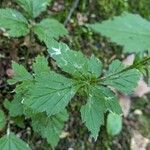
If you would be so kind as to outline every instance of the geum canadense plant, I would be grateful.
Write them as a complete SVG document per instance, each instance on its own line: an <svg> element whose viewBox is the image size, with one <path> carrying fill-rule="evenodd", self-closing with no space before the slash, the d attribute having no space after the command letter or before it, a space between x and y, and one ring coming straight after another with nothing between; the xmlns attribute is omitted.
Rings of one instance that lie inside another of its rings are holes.
<svg viewBox="0 0 150 150"><path fill-rule="evenodd" d="M63 43L59 43L53 40L50 43L48 51L50 55L56 62L59 68L68 75L57 73L48 67L48 62L43 56L39 56L35 59L35 63L33 65L33 72L29 73L23 66L13 62L12 66L15 73L14 77L8 82L12 84L17 83L14 100L11 103L9 108L10 116L17 116L24 115L27 117L31 118L33 130L38 133L50 143L54 147L56 146L59 140L59 135L60 135L64 125L64 123L68 118L66 107L76 93L80 93L84 92L87 99L86 103L80 109L82 121L88 129L96 141L100 130L101 125L104 125L104 115L106 112L113 113L121 115L122 113L118 100L117 96L110 87L112 87L124 93L128 94L132 93L132 92L137 85L137 83L140 78L140 72L136 68L126 67L118 60L114 60L109 66L108 70L102 74L103 70L103 66L101 61L93 55L89 58L85 57L81 52L71 50L67 45ZM19 108L21 109L14 109Z"/></svg>
<svg viewBox="0 0 150 150"><path fill-rule="evenodd" d="M10 120L14 117L22 116L23 115L27 118L31 118L31 125L35 133L36 132L44 138L46 138L48 143L54 148L57 144L65 122L67 121L69 116L66 108L76 94L86 97L86 103L82 105L80 110L82 122L83 122L90 132L92 137L97 140L101 126L104 125L104 115L107 113L111 114L108 118L108 120L112 120L112 114L116 114L119 116L122 114L117 95L112 88L126 94L131 94L136 87L141 76L140 69L148 64L150 59L148 56L130 66L124 66L120 60L114 60L109 65L107 70L103 68L103 65L101 61L93 55L88 58L79 51L71 50L65 43L57 42L51 38L47 38L47 35L43 32L44 41L48 48L49 55L55 62L58 67L61 71L57 72L48 66L48 60L43 56L38 56L36 57L32 67L32 71L28 72L23 65L13 62L12 65L14 72L13 78L9 80L9 84L16 84L14 99L6 105L9 112ZM0 149L7 149L10 142L15 147L16 145L25 149L30 149L25 142L15 136L10 130L10 125L8 122L8 129L6 135L0 139ZM0 113L3 117L1 126L4 126L5 122L5 117L3 113ZM132 44L128 42L124 44ZM128 23L131 23L129 18ZM117 38L117 31L115 35Z"/></svg>

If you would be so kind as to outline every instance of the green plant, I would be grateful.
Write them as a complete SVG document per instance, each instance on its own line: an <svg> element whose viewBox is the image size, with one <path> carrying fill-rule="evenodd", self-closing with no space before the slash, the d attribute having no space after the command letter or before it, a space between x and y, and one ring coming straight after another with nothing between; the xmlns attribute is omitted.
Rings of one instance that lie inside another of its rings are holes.
<svg viewBox="0 0 150 150"><path fill-rule="evenodd" d="M122 16L117 16L108 20L104 21L101 23L88 24L87 26L96 32L101 34L101 35L105 36L110 39L110 41L117 43L119 45L123 46L124 52L129 53L136 53L137 55L137 63L142 59L140 58L139 60L138 55L140 55L144 56L146 52L146 54L149 61L150 47L150 42L149 44L150 38L150 22L144 19L140 16L136 14L131 14L126 12L121 15ZM149 62L147 65L146 63L143 69L143 72L149 79L150 80L150 67ZM150 83L150 81L149 80L148 83Z"/></svg>
<svg viewBox="0 0 150 150"><path fill-rule="evenodd" d="M81 116L82 120L91 133L95 140L97 139L100 130L100 126L104 124L104 114L107 112L112 112L120 115L121 111L116 94L113 92L109 86L111 86L120 91L127 94L131 93L135 88L140 77L140 73L135 66L133 68L129 67L125 67L119 60L115 60L109 65L109 69L102 76L102 62L93 55L89 58L85 57L81 52L74 51L69 49L67 45L63 43L59 43L54 40L49 40L48 51L53 59L55 60L57 65L66 73L59 74L51 70L48 66L47 60L42 56L38 56L33 66L33 73L30 74L23 66L13 62L13 69L15 73L13 78L8 82L11 84L18 83L15 92L14 100L10 103L8 107L10 116L13 117L24 115L28 118L31 118L33 130L39 134L44 138L54 147L56 146L59 140L59 136L64 125L64 123L68 118L67 112L65 108L74 96L76 94L83 95L87 97L87 101L81 108Z"/></svg>
<svg viewBox="0 0 150 150"><path fill-rule="evenodd" d="M66 44L57 42L55 39L67 33L63 26L56 21L51 19L44 19L39 23L35 23L35 19L41 12L45 10L47 5L49 4L49 0L36 1L32 0L17 0L17 2L24 10L25 17L16 10L8 9L0 9L0 26L6 29L8 34L13 37L20 37L32 32L36 33L41 41L44 41L48 49L49 54L56 64L59 69L57 71L49 67L47 59L43 56L36 57L32 67L32 71L28 72L23 65L13 62L12 65L14 72L13 78L9 80L9 84L16 84L14 98L10 103L7 99L3 105L10 111L6 119L3 111L0 111L0 128L4 128L7 120L7 134L0 139L0 149L10 149L10 142L14 149L31 149L25 143L11 132L11 122L14 118L21 117L31 122L32 129L44 138L46 138L48 143L54 148L57 144L61 133L65 123L68 119L67 107L69 102L77 95L85 97L87 101L81 102L81 110L80 108L82 122L83 122L90 132L96 141L99 134L100 128L105 122L105 114L108 113L107 122L107 130L108 134L115 135L121 130L121 116L122 112L118 100L117 95L114 91L114 89L126 94L131 94L135 87L136 87L141 75L140 70L150 62L150 58L149 56L137 61L131 66L124 66L121 61L117 60L112 61L107 70L103 66L102 62L93 55L89 59L80 52L71 50ZM149 35L148 31L149 23L139 16L125 13L122 17L117 17L113 20L106 21L101 24L91 25L87 25L90 27L106 36L111 38L115 42L124 46L126 52L134 52L135 47L138 52L146 50L149 50ZM114 130L113 120L117 116L118 130ZM141 26L136 25L139 21Z"/></svg>
<svg viewBox="0 0 150 150"><path fill-rule="evenodd" d="M8 36L13 37L19 37L24 36L28 34L35 33L41 41L45 41L47 39L53 38L58 39L59 36L62 36L67 34L68 33L64 26L56 20L51 18L48 18L44 19L39 23L35 21L37 17L41 14L41 12L45 11L51 0L15 0L16 3L23 8L23 14L21 13L17 10L9 8L1 8L0 11L0 28L4 28L5 29ZM34 37L30 37L31 39Z"/></svg>

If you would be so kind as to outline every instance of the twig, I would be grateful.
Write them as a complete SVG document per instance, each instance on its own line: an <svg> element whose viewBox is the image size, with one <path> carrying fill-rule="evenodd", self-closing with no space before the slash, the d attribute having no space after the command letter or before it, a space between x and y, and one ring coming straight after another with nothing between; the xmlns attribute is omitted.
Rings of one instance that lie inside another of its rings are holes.
<svg viewBox="0 0 150 150"><path fill-rule="evenodd" d="M75 0L73 3L69 13L64 23L65 27L70 19L71 19L72 15L76 8L79 2L79 0Z"/></svg>

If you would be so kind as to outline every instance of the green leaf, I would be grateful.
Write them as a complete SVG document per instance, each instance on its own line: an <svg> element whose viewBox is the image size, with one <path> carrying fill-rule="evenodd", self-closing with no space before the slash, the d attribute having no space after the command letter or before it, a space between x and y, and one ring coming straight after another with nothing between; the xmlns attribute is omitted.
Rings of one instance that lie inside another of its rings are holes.
<svg viewBox="0 0 150 150"><path fill-rule="evenodd" d="M48 72L50 69L48 66L48 62L44 56L37 56L35 60L35 63L33 65L33 69L35 73L36 74L40 74L44 72Z"/></svg>
<svg viewBox="0 0 150 150"><path fill-rule="evenodd" d="M100 126L104 124L104 113L108 112L106 111L113 112L119 114L121 114L122 113L121 108L119 104L116 96L109 88L101 87L95 86L97 87L92 87L90 92L89 95L88 101L86 105L82 106L81 111L81 115L83 123L84 122L94 138L97 139L100 128Z"/></svg>
<svg viewBox="0 0 150 150"><path fill-rule="evenodd" d="M59 137L61 133L64 126L64 122L67 121L68 117L67 111L66 110L59 113L54 116L49 117L43 114L39 114L34 116L33 118L32 116L32 124L33 130L39 134L44 138L46 138L49 144L51 144L52 147L54 147L58 144L59 140Z"/></svg>
<svg viewBox="0 0 150 150"><path fill-rule="evenodd" d="M0 129L4 128L6 123L6 120L4 112L1 110L0 111Z"/></svg>
<svg viewBox="0 0 150 150"><path fill-rule="evenodd" d="M40 40L45 42L46 43L51 39L56 38L54 39L58 39L60 36L67 35L68 33L68 32L63 25L56 20L54 19L46 19L42 20L38 25L37 23L34 27L34 31L37 35Z"/></svg>
<svg viewBox="0 0 150 150"><path fill-rule="evenodd" d="M32 4L32 0L15 0L24 10L28 15L30 17L34 16L33 15L33 9Z"/></svg>
<svg viewBox="0 0 150 150"><path fill-rule="evenodd" d="M90 96L88 99L88 101L86 105L82 106L81 111L81 113L82 121L85 122L86 126L90 131L92 135L95 139L96 141L97 139L100 128L100 126L104 124L104 116L103 111L104 113L104 108L100 101L93 96Z"/></svg>
<svg viewBox="0 0 150 150"><path fill-rule="evenodd" d="M122 129L122 117L120 115L113 113L109 113L107 119L107 133L112 136L119 134Z"/></svg>
<svg viewBox="0 0 150 150"><path fill-rule="evenodd" d="M29 96L29 92L28 94L30 87L31 89L34 82L31 80L26 80L28 81L24 81L20 84L16 86L15 93L16 93L13 100L10 102L8 110L9 110L9 112L10 116L15 117L20 116L24 114L24 106L23 104L25 100L29 98L30 94Z"/></svg>
<svg viewBox="0 0 150 150"><path fill-rule="evenodd" d="M59 43L53 40L54 41L49 42L48 48L49 48L48 50L52 58L56 60L57 65L64 71L71 74L72 75L76 78L96 78L100 76L101 74L102 68L102 64L94 55L89 58L89 59L83 55L80 51L74 51L70 50L68 46L67 45L63 43Z"/></svg>
<svg viewBox="0 0 150 150"><path fill-rule="evenodd" d="M27 143L26 143L12 133L11 133L9 134L8 134L4 136L0 139L0 149L3 150L30 150L30 149Z"/></svg>
<svg viewBox="0 0 150 150"><path fill-rule="evenodd" d="M13 100L10 104L9 111L10 116L14 117L23 115L23 106L21 102L22 102L22 99L23 101L22 95L18 94L16 94Z"/></svg>
<svg viewBox="0 0 150 150"><path fill-rule="evenodd" d="M131 94L136 87L139 80L141 76L140 72L136 69L130 69L125 70L126 68L119 60L115 60L110 64L109 69L106 73L104 79L103 84L112 86L113 87L122 92L127 94Z"/></svg>
<svg viewBox="0 0 150 150"><path fill-rule="evenodd" d="M9 82L10 84L14 84L14 83L23 81L28 80L32 80L33 79L31 74L23 67L25 66L20 65L17 63L13 62L12 65L12 66L14 73L13 79L10 79Z"/></svg>
<svg viewBox="0 0 150 150"><path fill-rule="evenodd" d="M38 17L36 16L40 15L41 12L45 11L51 0L16 0L17 3L24 9L26 13L28 13L29 16L33 18Z"/></svg>
<svg viewBox="0 0 150 150"><path fill-rule="evenodd" d="M14 37L18 37L23 36L29 33L28 24L27 20L25 18L21 13L16 10L11 9L7 8L8 9L0 9L0 27L6 29L6 30L9 35L9 36Z"/></svg>
<svg viewBox="0 0 150 150"><path fill-rule="evenodd" d="M89 25L87 26L93 29L95 31L109 38L110 38L111 41L123 46L126 53L127 52L137 52L135 53L141 52L146 50L150 50L150 22L149 22L138 15L128 13L124 13L120 16L114 17L115 18L104 21L101 23L97 23Z"/></svg>
<svg viewBox="0 0 150 150"><path fill-rule="evenodd" d="M29 88L31 97L24 101L24 104L28 106L30 108L38 112L42 112L46 111L48 115L49 116L54 115L57 113L58 113L66 107L68 103L75 94L78 89L78 87L74 81L56 73L51 71L47 72L43 72L42 74L38 75L36 75L35 79L35 83L30 90Z"/></svg>

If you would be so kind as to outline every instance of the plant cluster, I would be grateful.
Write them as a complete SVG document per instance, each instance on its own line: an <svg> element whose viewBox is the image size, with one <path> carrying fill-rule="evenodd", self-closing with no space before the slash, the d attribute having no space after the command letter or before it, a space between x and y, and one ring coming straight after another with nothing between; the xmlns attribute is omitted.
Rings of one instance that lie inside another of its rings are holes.
<svg viewBox="0 0 150 150"><path fill-rule="evenodd" d="M60 71L59 73L48 65L48 60L43 56L37 56L32 66L32 71L28 72L24 66L14 62L11 64L14 71L14 75L12 79L8 80L9 84L16 84L14 99L11 102L6 100L4 106L9 110L9 116L7 128L7 134L0 139L0 149L6 150L9 149L30 149L27 144L10 131L10 119L14 117L23 116L27 119L30 118L33 130L43 137L47 139L47 141L53 148L56 147L61 133L65 123L68 120L69 116L66 108L75 95L83 96L87 99L82 105L80 110L82 122L83 122L90 132L92 137L97 140L101 126L105 124L105 114L108 114L107 121L107 130L109 134L114 135L118 133L121 129L121 117L122 113L115 90L127 94L131 94L136 87L142 73L145 69L150 72L149 66L150 60L149 54L150 40L150 23L139 16L127 13L101 23L92 24L88 24L87 27L91 28L95 31L111 39L111 41L123 46L125 51L125 52L132 53L134 52L139 53L147 51L145 57L138 60L131 66L126 66L118 59L114 60L109 64L108 69L103 68L103 63L93 55L89 58L85 56L79 51L72 50L64 43L56 41L61 36L67 34L67 30L57 21L53 19L44 19L39 23L35 23L34 19L43 11L45 10L50 1L48 0L15 0L24 9L24 16L19 12L10 8L0 9L0 27L4 28L10 37L17 37L24 36L30 32L34 32L38 37L42 41L46 44L49 55L55 62ZM4 112L0 109L0 128L4 127L6 123L6 118ZM118 129L114 129L115 125L117 125Z"/></svg>

